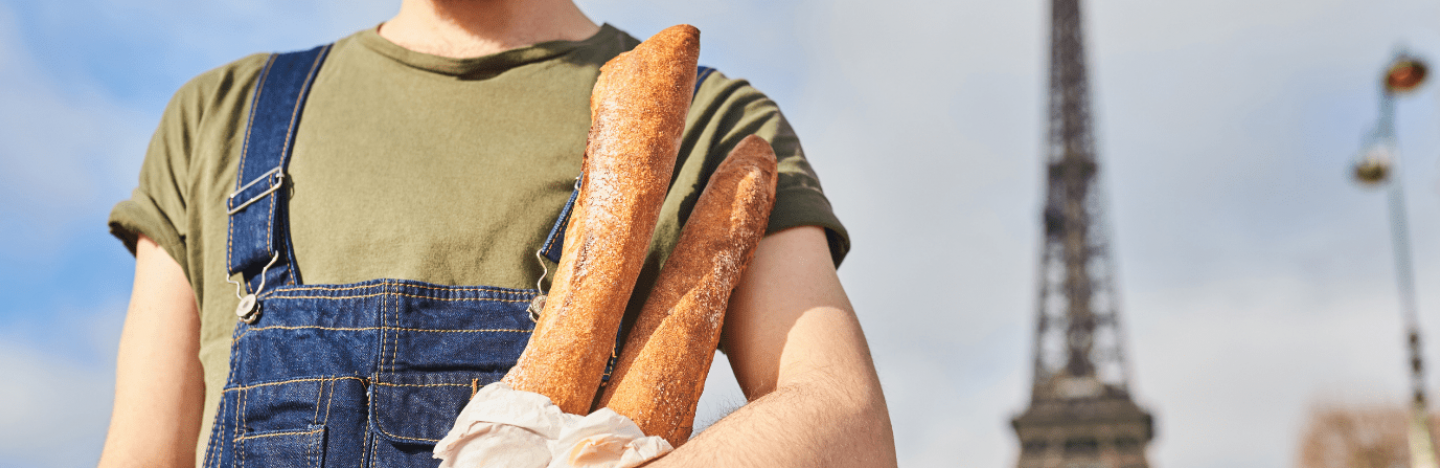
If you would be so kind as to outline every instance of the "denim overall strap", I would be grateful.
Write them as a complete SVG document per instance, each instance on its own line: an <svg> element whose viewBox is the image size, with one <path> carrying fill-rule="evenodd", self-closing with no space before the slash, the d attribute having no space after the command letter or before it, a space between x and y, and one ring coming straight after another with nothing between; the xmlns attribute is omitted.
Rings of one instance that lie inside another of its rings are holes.
<svg viewBox="0 0 1440 468"><path fill-rule="evenodd" d="M562 252L565 231L573 207L578 195L581 179L577 177L574 191L562 210L556 225L552 229L544 242L540 251L541 255L553 262L558 263ZM703 81L716 70L710 67L698 66L692 98L697 95Z"/></svg>
<svg viewBox="0 0 1440 468"><path fill-rule="evenodd" d="M695 81L694 92L693 90L692 98L697 95L700 88L705 79L712 73L717 71L713 68L701 65L697 67L697 77Z"/></svg>
<svg viewBox="0 0 1440 468"><path fill-rule="evenodd" d="M244 273L248 291L258 294L261 284L295 284L299 281L287 227L287 198L283 192L287 166L294 144L294 137L309 89L332 45L324 45L306 51L273 54L263 68L255 89L237 177L237 190L226 199L229 216L229 243L227 249L227 274Z"/></svg>

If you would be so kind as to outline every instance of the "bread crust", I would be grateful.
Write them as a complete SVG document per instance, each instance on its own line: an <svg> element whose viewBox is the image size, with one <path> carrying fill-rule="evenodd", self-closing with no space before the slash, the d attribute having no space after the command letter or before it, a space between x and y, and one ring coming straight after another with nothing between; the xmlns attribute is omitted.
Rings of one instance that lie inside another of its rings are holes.
<svg viewBox="0 0 1440 468"><path fill-rule="evenodd" d="M515 389L544 394L566 413L585 414L590 409L612 350L624 311L648 250L661 207L670 182L694 86L699 47L699 30L687 24L667 28L633 49L610 60L602 68L591 97L592 122L584 161L582 185L566 231L564 246L548 298L528 344L514 368L503 379Z"/></svg>
<svg viewBox="0 0 1440 468"><path fill-rule="evenodd" d="M686 223L673 253L669 256L627 340L600 404L630 418L648 435L659 435L677 447L689 439L697 405L719 340L728 300L767 229L769 215L773 206L776 182L776 159L770 144L753 134L738 144L712 175Z"/></svg>

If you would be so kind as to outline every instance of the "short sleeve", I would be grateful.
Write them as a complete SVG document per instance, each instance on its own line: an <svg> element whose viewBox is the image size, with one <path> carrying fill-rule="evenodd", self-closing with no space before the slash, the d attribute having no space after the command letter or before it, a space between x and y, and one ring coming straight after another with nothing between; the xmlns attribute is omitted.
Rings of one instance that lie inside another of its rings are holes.
<svg viewBox="0 0 1440 468"><path fill-rule="evenodd" d="M189 275L189 266L185 247L189 170L190 157L201 114L202 88L206 75L202 75L181 88L167 105L159 125L148 147L139 175L138 185L129 199L119 202L111 211L108 222L110 230L133 254L140 234L150 238L166 251Z"/></svg>
<svg viewBox="0 0 1440 468"><path fill-rule="evenodd" d="M806 157L797 135L780 110L777 104L744 80L729 78L715 71L699 84L692 112L699 112L706 128L699 132L700 144L710 143L709 153L714 165L747 135L755 134L769 141L777 156L778 172L775 203L770 216L767 234L799 226L817 226L825 229L832 259L838 267L850 249L849 233L836 216L815 172Z"/></svg>

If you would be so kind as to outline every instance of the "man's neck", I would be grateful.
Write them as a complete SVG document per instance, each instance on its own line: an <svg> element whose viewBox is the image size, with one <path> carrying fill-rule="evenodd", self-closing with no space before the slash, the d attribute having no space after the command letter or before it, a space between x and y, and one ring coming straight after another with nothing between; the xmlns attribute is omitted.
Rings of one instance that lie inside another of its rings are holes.
<svg viewBox="0 0 1440 468"><path fill-rule="evenodd" d="M553 40L583 40L598 32L599 27L581 12L571 0L403 0L398 14L379 28L379 34L388 40L413 51L453 58L465 58L482 56Z"/></svg>

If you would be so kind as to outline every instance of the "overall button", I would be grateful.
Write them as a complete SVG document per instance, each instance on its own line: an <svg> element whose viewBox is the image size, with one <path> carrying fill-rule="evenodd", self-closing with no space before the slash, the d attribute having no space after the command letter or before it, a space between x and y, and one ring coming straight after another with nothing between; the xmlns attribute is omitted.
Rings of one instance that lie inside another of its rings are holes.
<svg viewBox="0 0 1440 468"><path fill-rule="evenodd" d="M537 322L543 311L546 302L547 296L543 294L541 294L534 297L530 303L527 309L532 320Z"/></svg>
<svg viewBox="0 0 1440 468"><path fill-rule="evenodd" d="M248 324L253 324L258 317L259 308L257 299L254 294L246 294L240 301L236 309L236 315Z"/></svg>

